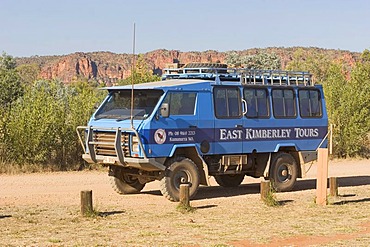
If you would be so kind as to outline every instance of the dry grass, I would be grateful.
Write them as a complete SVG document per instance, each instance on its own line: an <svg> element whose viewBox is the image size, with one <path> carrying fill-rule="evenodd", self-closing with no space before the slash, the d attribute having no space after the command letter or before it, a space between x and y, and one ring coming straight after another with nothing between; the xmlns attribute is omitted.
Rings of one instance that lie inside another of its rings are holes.
<svg viewBox="0 0 370 247"><path fill-rule="evenodd" d="M0 207L0 227L2 231L0 242L8 246L30 245L53 246L245 246L259 244L265 245L274 239L282 239L294 236L324 236L328 238L345 234L352 234L353 238L346 239L336 238L329 242L312 242L312 245L336 246L341 245L369 246L370 240L369 227L365 233L362 225L370 222L370 185L342 188L340 197L331 205L321 207L314 204L314 191L310 190L286 193L275 193L281 207L270 207L263 204L258 193L226 197L217 197L192 201L192 206L196 209L191 213L184 214L176 210L176 203L164 203L157 207L155 201L166 199L156 195L148 195L153 201L141 205L128 203L129 197L122 197L122 205L108 202L98 204L94 217L81 217L79 210L79 205L45 205L41 202L32 206L9 205Z"/></svg>
<svg viewBox="0 0 370 247"><path fill-rule="evenodd" d="M47 164L43 165L37 164L24 164L20 165L15 163L8 163L0 161L0 174L6 174L11 175L27 173L37 173L52 172L61 171L60 167L53 165ZM100 165L96 164L86 164L85 166L81 166L81 164L77 164L71 165L69 166L68 171L87 170L101 170L99 171L106 170L106 169Z"/></svg>

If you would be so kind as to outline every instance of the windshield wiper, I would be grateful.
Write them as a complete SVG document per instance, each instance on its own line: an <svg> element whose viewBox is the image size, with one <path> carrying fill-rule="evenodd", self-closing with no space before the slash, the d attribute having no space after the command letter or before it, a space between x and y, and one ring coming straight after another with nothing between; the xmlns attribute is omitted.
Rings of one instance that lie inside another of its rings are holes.
<svg viewBox="0 0 370 247"><path fill-rule="evenodd" d="M107 118L107 116L98 116L97 118L96 116L94 120L99 120L100 119Z"/></svg>
<svg viewBox="0 0 370 247"><path fill-rule="evenodd" d="M97 115L99 116L95 117L95 120L104 119L115 119L121 117L118 115Z"/></svg>

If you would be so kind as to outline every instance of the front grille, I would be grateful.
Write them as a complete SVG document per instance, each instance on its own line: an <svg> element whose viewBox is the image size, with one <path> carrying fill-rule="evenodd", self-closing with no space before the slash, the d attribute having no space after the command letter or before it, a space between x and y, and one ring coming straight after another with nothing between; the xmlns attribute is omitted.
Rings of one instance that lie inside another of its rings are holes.
<svg viewBox="0 0 370 247"><path fill-rule="evenodd" d="M94 146L96 155L112 156L116 156L115 145L116 132L94 132L93 136L93 140L96 144ZM125 133L121 133L121 144L123 153L125 157L130 157L129 142L129 134Z"/></svg>

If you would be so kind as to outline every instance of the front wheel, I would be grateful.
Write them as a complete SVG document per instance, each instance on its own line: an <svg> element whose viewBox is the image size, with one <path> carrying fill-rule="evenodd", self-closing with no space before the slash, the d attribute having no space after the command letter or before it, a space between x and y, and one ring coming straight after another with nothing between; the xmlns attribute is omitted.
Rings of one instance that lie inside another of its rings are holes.
<svg viewBox="0 0 370 247"><path fill-rule="evenodd" d="M288 191L292 190L295 184L298 174L297 163L295 159L291 154L287 153L279 153L274 159L271 165L272 165L270 170L269 179L271 180L273 188L277 191L281 192Z"/></svg>
<svg viewBox="0 0 370 247"><path fill-rule="evenodd" d="M127 174L126 174L119 169L115 169L114 172L114 176L110 176L110 182L112 186L112 187L117 193L122 194L133 194L138 193L144 188L145 184L141 183L140 183L139 179Z"/></svg>
<svg viewBox="0 0 370 247"><path fill-rule="evenodd" d="M161 185L160 187L161 192L165 197L171 201L179 201L180 185L186 183L190 183L189 196L191 198L196 194L199 184L200 179L198 169L196 165L195 165L193 161L187 158L179 159L174 159L170 160L165 176L160 181Z"/></svg>

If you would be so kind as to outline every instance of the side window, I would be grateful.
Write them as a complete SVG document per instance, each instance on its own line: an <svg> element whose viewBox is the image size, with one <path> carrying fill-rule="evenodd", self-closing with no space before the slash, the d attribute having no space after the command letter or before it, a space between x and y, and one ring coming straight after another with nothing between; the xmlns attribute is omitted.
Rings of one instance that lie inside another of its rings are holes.
<svg viewBox="0 0 370 247"><path fill-rule="evenodd" d="M317 90L299 90L299 102L300 114L302 118L318 117L322 117L322 110L320 92Z"/></svg>
<svg viewBox="0 0 370 247"><path fill-rule="evenodd" d="M272 99L274 116L277 118L292 118L296 117L296 107L294 97L294 91L290 89L273 89L272 92Z"/></svg>
<svg viewBox="0 0 370 247"><path fill-rule="evenodd" d="M239 88L235 87L216 87L218 88L214 88L214 103L215 113L217 118L240 118L241 116L241 101L240 97Z"/></svg>
<svg viewBox="0 0 370 247"><path fill-rule="evenodd" d="M249 118L266 118L269 116L269 112L268 95L266 89L261 89L245 88L244 91L244 99L246 100L247 104L247 112L246 116Z"/></svg>
<svg viewBox="0 0 370 247"><path fill-rule="evenodd" d="M164 100L164 103L169 103L170 115L194 115L195 106L196 98L196 93L180 92L170 92L166 97Z"/></svg>

